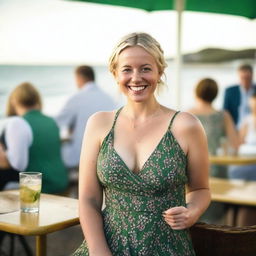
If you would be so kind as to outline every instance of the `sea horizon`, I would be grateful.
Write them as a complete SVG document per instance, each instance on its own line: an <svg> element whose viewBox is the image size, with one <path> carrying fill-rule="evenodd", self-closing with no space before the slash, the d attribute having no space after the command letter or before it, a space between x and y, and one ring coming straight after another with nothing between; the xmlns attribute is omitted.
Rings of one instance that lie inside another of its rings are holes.
<svg viewBox="0 0 256 256"><path fill-rule="evenodd" d="M60 65L46 64L27 64L23 65L19 64L0 64L0 130L5 116L6 102L11 91L19 84L23 82L30 82L37 87L42 96L43 102L43 112L51 116L55 116L60 110L70 96L77 92L74 77L75 64L64 64ZM238 83L237 68L243 61L233 61L217 63L184 63L181 72L181 104L180 109L183 111L191 107L194 101L194 87L199 80L206 77L210 77L216 80L219 86L219 93L214 103L216 108L222 108L223 94L226 87ZM108 70L107 65L92 65L95 71L96 77L96 83L120 105L125 104L125 99L120 93L113 77ZM168 107L174 107L175 97L172 90L175 79L175 66L173 61L168 61L168 66L166 70L166 85L158 96L160 103ZM256 62L253 66L256 71Z"/></svg>

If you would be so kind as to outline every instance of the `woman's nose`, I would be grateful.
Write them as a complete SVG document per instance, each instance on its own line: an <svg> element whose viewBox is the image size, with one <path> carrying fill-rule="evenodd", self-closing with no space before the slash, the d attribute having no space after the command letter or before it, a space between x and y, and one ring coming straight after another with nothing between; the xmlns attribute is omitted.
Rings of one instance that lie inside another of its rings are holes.
<svg viewBox="0 0 256 256"><path fill-rule="evenodd" d="M136 84L137 83L141 82L142 79L141 76L140 72L136 71L135 70L132 74L131 81L132 79L132 82Z"/></svg>

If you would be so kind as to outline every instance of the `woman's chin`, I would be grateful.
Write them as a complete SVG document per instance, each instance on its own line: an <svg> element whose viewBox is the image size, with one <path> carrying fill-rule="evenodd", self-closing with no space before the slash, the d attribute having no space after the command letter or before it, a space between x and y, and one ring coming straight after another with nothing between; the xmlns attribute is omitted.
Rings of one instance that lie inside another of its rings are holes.
<svg viewBox="0 0 256 256"><path fill-rule="evenodd" d="M129 101L131 102L140 103L148 101L150 98L150 96L148 95L131 95L133 96L128 96Z"/></svg>

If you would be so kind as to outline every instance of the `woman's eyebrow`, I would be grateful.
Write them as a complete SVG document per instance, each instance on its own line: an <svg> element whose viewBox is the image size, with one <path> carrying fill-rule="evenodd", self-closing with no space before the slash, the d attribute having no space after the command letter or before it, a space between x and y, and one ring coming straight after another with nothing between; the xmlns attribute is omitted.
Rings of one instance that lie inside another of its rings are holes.
<svg viewBox="0 0 256 256"><path fill-rule="evenodd" d="M153 66L150 64L144 64L141 66Z"/></svg>
<svg viewBox="0 0 256 256"><path fill-rule="evenodd" d="M141 67L148 66L153 66L151 64L145 63L147 64L142 64ZM123 65L122 68L128 67L132 67L130 65L126 64L127 65Z"/></svg>

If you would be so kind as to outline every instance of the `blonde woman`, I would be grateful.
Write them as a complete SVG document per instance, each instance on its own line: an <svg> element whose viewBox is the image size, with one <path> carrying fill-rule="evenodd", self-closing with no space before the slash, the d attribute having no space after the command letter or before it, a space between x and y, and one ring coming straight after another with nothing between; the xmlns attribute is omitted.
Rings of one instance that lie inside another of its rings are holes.
<svg viewBox="0 0 256 256"><path fill-rule="evenodd" d="M99 112L90 117L85 132L80 162L79 193L80 219L85 237L85 241L73 255L108 256L139 256L171 255L190 256L195 255L187 228L194 224L207 207L210 200L210 196L208 184L208 156L206 138L200 123L191 115L187 113L181 113L163 106L158 103L154 95L155 89L163 83L161 79L166 65L161 47L157 41L149 35L144 33L133 33L122 38L115 48L109 62L109 69L114 76L120 89L127 99L127 104L116 112ZM103 196L104 191L106 208L101 212ZM187 183L187 194L185 199L185 187Z"/></svg>

